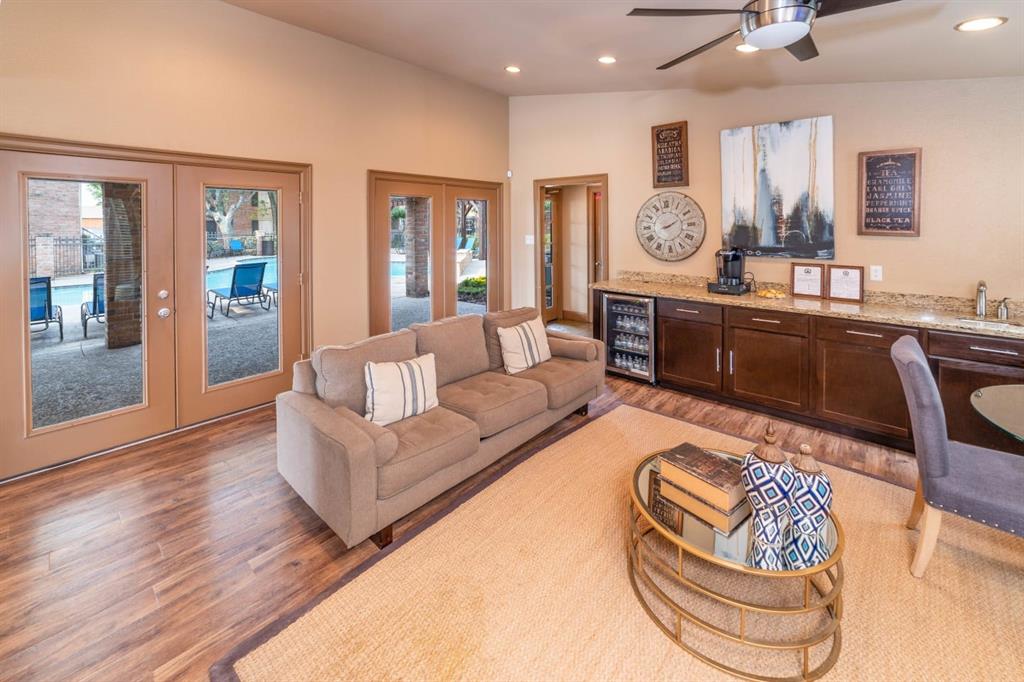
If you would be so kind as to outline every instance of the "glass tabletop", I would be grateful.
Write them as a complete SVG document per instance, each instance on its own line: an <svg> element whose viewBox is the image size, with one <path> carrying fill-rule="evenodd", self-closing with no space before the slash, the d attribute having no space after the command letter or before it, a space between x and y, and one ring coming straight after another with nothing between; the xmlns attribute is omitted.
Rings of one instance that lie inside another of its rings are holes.
<svg viewBox="0 0 1024 682"><path fill-rule="evenodd" d="M1024 384L1006 384L986 387L973 392L971 396L971 403L975 410L991 423L1018 440L1024 441Z"/></svg>
<svg viewBox="0 0 1024 682"><path fill-rule="evenodd" d="M752 568L751 551L753 530L752 515L748 517L733 529L732 533L726 534L658 494L662 483L658 475L661 452L657 452L644 459L636 469L633 483L635 495L651 518L655 519L660 528L698 551L741 566ZM819 539L828 554L820 563L828 560L835 553L839 534L833 519L829 518ZM706 452L741 463L744 457L722 451L706 449Z"/></svg>

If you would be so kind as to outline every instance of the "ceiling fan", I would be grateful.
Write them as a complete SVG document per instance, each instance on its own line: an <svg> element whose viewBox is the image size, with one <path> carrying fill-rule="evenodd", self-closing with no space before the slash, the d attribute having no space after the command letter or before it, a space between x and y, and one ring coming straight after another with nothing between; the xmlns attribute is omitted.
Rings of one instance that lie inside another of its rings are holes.
<svg viewBox="0 0 1024 682"><path fill-rule="evenodd" d="M740 28L711 41L658 67L658 70L665 70L706 51L740 33L746 44L759 49L769 49L784 48L800 61L805 61L818 56L818 50L810 34L811 28L816 19L846 12L896 2L900 0L752 0L740 9L653 9L635 8L627 16L666 17L688 17L718 15L740 15Z"/></svg>

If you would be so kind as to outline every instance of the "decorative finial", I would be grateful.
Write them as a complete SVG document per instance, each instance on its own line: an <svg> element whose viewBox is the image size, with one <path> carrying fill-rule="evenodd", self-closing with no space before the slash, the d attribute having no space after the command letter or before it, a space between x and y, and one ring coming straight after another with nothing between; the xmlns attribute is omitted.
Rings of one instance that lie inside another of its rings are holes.
<svg viewBox="0 0 1024 682"><path fill-rule="evenodd" d="M786 457L782 449L775 445L776 439L776 435L773 422L769 421L763 437L764 443L757 446L753 449L752 454L758 458L765 461L775 463L781 463L786 461Z"/></svg>
<svg viewBox="0 0 1024 682"><path fill-rule="evenodd" d="M807 444L801 444L799 448L799 455L794 458L792 462L794 467L806 473L817 473L821 471L821 467L811 453L813 449Z"/></svg>

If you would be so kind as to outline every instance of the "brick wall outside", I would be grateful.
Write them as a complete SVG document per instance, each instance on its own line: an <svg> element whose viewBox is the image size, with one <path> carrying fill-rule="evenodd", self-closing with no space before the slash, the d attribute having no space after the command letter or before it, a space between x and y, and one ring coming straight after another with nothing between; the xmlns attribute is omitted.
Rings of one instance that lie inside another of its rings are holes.
<svg viewBox="0 0 1024 682"><path fill-rule="evenodd" d="M406 295L415 298L422 298L430 295L430 281L429 272L431 215L430 199L421 197L408 197L405 201L406 215L405 238L405 261Z"/></svg>
<svg viewBox="0 0 1024 682"><path fill-rule="evenodd" d="M29 179L28 184L28 200L29 234L35 236L46 234L54 236L81 237L80 183L76 181Z"/></svg>
<svg viewBox="0 0 1024 682"><path fill-rule="evenodd" d="M108 349L141 344L143 303L142 298L142 205L141 186L130 183L105 183L103 209L106 232L105 248L106 296L106 339Z"/></svg>

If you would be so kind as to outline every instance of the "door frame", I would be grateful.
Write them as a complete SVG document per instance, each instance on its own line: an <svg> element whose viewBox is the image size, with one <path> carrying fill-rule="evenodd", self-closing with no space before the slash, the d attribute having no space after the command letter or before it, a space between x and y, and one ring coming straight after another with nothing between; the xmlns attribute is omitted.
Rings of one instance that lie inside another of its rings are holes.
<svg viewBox="0 0 1024 682"><path fill-rule="evenodd" d="M563 187L567 185L587 185L588 221L592 223L595 234L594 243L587 249L593 252L590 263L591 283L608 278L609 264L608 223L609 185L607 173L596 174L535 179L533 183L534 223L534 251L535 305L538 311L543 311L543 255L541 239L543 222L543 205L545 190L550 187ZM592 206L592 189L602 193L601 216L591 216ZM588 315L592 321L594 317L592 297L588 294Z"/></svg>
<svg viewBox="0 0 1024 682"><path fill-rule="evenodd" d="M493 216L493 224L488 225L488 301L488 310L502 307L508 285L506 279L508 270L505 265L507 236L504 227L504 183L415 174L371 169L367 173L367 246L368 272L367 276L368 326L370 336L390 332L390 293L384 289L378 290L378 282L389 277L389 271L384 268L381 252L390 253L390 240L383 237L383 229L376 223L377 181L438 186L441 192L441 205L435 214L435 220L440 220L441 229L447 234L448 224L449 185L453 190L469 188L492 190L496 192L497 202ZM445 256L434 265L441 265L441 270L448 272L447 260L448 246L442 241Z"/></svg>
<svg viewBox="0 0 1024 682"><path fill-rule="evenodd" d="M156 149L12 134L0 132L0 150L55 154L59 155L195 166L208 166L232 169L293 173L298 174L300 179L300 215L301 267L300 279L302 323L301 338L301 356L306 359L312 351L313 305L312 278L313 273L312 222L313 207L312 190L312 164L306 163L277 161L251 158Z"/></svg>

